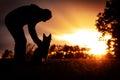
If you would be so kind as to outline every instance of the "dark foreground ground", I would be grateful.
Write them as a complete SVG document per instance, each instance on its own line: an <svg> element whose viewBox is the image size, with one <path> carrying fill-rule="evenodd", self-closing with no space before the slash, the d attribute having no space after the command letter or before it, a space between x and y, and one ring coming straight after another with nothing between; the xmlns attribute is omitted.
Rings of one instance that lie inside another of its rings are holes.
<svg viewBox="0 0 120 80"><path fill-rule="evenodd" d="M48 60L48 64L35 65L27 64L16 65L9 63L6 64L5 61L0 61L0 78L5 79L7 78L9 80L27 79L28 80L30 79L35 80L120 80L120 61L116 60L99 60L77 59L50 59L52 60Z"/></svg>

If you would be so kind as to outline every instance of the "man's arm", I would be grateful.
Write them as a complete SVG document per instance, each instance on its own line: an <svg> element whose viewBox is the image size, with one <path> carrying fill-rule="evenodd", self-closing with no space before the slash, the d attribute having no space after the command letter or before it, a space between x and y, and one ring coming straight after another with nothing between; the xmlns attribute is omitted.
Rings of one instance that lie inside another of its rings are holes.
<svg viewBox="0 0 120 80"><path fill-rule="evenodd" d="M38 37L35 29L35 25L28 25L28 29L31 36L31 37L36 44L38 45L36 46L40 46L41 45L41 41Z"/></svg>

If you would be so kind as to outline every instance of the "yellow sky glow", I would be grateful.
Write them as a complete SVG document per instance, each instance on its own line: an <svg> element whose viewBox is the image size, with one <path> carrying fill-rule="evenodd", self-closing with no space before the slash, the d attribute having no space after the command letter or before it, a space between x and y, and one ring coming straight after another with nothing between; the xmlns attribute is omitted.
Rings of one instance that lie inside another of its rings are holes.
<svg viewBox="0 0 120 80"><path fill-rule="evenodd" d="M99 38L100 38L102 34L96 31L82 30L78 31L74 33L70 34L65 34L57 36L54 36L59 40L66 41L67 42L71 45L79 45L81 47L85 47L90 48L90 49L89 53L92 54L106 54L107 45L106 42L109 38L110 40L110 37L108 36L106 36L104 41L100 41Z"/></svg>

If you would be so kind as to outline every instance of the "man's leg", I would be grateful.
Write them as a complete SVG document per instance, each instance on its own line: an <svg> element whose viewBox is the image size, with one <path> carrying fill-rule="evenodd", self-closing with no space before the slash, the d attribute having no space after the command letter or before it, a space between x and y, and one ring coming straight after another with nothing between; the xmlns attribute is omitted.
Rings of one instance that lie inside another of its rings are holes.
<svg viewBox="0 0 120 80"><path fill-rule="evenodd" d="M16 28L18 27L17 25L15 29L15 27L11 29L12 28L8 28L9 31L13 37L15 42L14 53L14 57L15 63L23 63L25 61L26 49L26 40L23 29L21 28Z"/></svg>
<svg viewBox="0 0 120 80"><path fill-rule="evenodd" d="M14 58L17 63L25 62L26 48L26 40L23 29L21 29L17 30L17 31L16 35L17 34L15 38L14 37L15 41L15 53Z"/></svg>

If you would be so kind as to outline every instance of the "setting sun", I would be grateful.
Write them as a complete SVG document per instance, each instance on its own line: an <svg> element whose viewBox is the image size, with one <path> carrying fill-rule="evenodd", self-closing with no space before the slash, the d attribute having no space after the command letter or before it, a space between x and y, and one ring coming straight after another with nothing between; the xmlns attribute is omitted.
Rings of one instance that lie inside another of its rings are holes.
<svg viewBox="0 0 120 80"><path fill-rule="evenodd" d="M102 35L102 34L96 31L85 30L82 30L78 31L72 34L65 34L57 36L56 37L57 39L62 40L67 42L71 45L80 45L78 46L83 47L90 48L89 53L88 51L89 54L100 55L106 54L107 44L106 43L109 38L110 40L110 36L106 36L104 40L100 40L100 38Z"/></svg>

